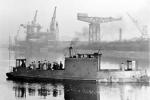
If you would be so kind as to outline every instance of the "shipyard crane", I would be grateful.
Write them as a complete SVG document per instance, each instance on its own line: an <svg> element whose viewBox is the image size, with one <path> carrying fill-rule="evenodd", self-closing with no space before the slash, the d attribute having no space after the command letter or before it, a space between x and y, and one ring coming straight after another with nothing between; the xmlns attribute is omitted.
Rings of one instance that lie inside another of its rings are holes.
<svg viewBox="0 0 150 100"><path fill-rule="evenodd" d="M128 12L127 14L136 27L141 34L141 38L144 39L148 38L148 33L147 28L148 26L147 25L141 26L139 25L138 21L133 18Z"/></svg>
<svg viewBox="0 0 150 100"><path fill-rule="evenodd" d="M59 31L58 26L58 22L56 20L56 8L55 6L54 11L50 24L50 32L55 35L56 41L58 38L58 29Z"/></svg>
<svg viewBox="0 0 150 100"><path fill-rule="evenodd" d="M36 24L37 14L38 11L36 10L35 14L32 21L31 20L31 25L30 23L26 24L21 24L20 26L26 29L28 31L25 33L29 34L33 34L40 31L41 27L41 25L37 23Z"/></svg>
<svg viewBox="0 0 150 100"><path fill-rule="evenodd" d="M36 9L35 14L32 21L31 22L31 26L34 26L32 27L36 26L37 13L38 11ZM28 28L26 27L30 24L28 22L28 25L22 24L19 25L22 26L24 28Z"/></svg>
<svg viewBox="0 0 150 100"><path fill-rule="evenodd" d="M36 24L37 19L36 21L37 17L37 15L38 9L37 11L36 9L35 14L33 18L32 23L31 32L39 32L41 28L41 27L37 22Z"/></svg>
<svg viewBox="0 0 150 100"><path fill-rule="evenodd" d="M32 23L34 26L36 24L37 14L38 11L36 10Z"/></svg>
<svg viewBox="0 0 150 100"><path fill-rule="evenodd" d="M86 14L82 13L78 13L77 17L78 19L78 20L86 22L90 23L89 24L89 42L96 42L101 40L100 31L100 25L101 23L105 23L114 21L118 21L122 19L123 18L119 18L107 17L90 17Z"/></svg>

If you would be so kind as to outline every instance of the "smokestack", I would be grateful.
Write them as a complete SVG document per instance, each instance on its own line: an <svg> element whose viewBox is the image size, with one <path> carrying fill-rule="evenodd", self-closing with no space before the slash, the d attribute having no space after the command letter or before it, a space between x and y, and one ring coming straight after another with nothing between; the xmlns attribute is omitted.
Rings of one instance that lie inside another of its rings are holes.
<svg viewBox="0 0 150 100"><path fill-rule="evenodd" d="M71 59L72 55L72 49L73 49L71 45L69 48L69 56Z"/></svg>

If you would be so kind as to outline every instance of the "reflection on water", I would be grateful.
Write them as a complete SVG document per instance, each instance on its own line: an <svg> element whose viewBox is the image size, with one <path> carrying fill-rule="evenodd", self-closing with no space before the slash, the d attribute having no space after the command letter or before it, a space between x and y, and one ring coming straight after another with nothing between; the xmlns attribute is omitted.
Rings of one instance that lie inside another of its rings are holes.
<svg viewBox="0 0 150 100"><path fill-rule="evenodd" d="M123 84L115 83L111 84L103 83L97 83L81 82L77 81L79 82L66 82L57 84L47 83L21 83L23 84L17 83L13 83L13 87L14 95L15 98L24 98L28 100L28 99L32 98L32 100L36 99L46 99L69 100L148 100L150 97L149 95L146 95L150 92L149 89L150 89L149 84L141 84L133 83Z"/></svg>
<svg viewBox="0 0 150 100"><path fill-rule="evenodd" d="M13 88L15 98L23 98L27 99L32 98L34 100L34 98L38 98L37 99L41 98L45 99L52 98L50 99L54 98L58 98L56 99L62 98L59 100L62 100L64 96L64 91L63 87L64 88L62 84L58 84L44 83L39 84L37 83L21 83L23 84L18 83L14 83Z"/></svg>

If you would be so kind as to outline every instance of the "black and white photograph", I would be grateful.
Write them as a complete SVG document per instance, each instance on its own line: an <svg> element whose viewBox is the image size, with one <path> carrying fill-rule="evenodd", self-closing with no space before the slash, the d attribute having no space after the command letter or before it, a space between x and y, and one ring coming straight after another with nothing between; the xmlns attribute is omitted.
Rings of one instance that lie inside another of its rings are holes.
<svg viewBox="0 0 150 100"><path fill-rule="evenodd" d="M0 0L0 100L150 100L150 0Z"/></svg>

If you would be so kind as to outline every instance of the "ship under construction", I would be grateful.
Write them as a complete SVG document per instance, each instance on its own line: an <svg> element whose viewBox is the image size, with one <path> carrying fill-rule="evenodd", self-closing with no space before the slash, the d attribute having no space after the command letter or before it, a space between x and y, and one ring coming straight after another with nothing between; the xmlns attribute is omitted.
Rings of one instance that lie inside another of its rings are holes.
<svg viewBox="0 0 150 100"><path fill-rule="evenodd" d="M58 40L58 32L59 34L58 22L56 20L56 9L57 7L54 8L53 16L52 16L49 28L48 27L46 31L41 31L42 27L37 21L37 15L38 11L36 10L35 14L32 21L27 23L28 24L20 24L19 28L17 32L17 34L14 39L15 43L10 45L10 49L15 51L19 50L23 51L22 50L26 51L24 50L30 49L30 50L37 47L38 48L44 48L44 47L49 45L50 46L56 45ZM26 36L25 40L20 40L18 39L20 31L21 30L23 30L24 28Z"/></svg>

